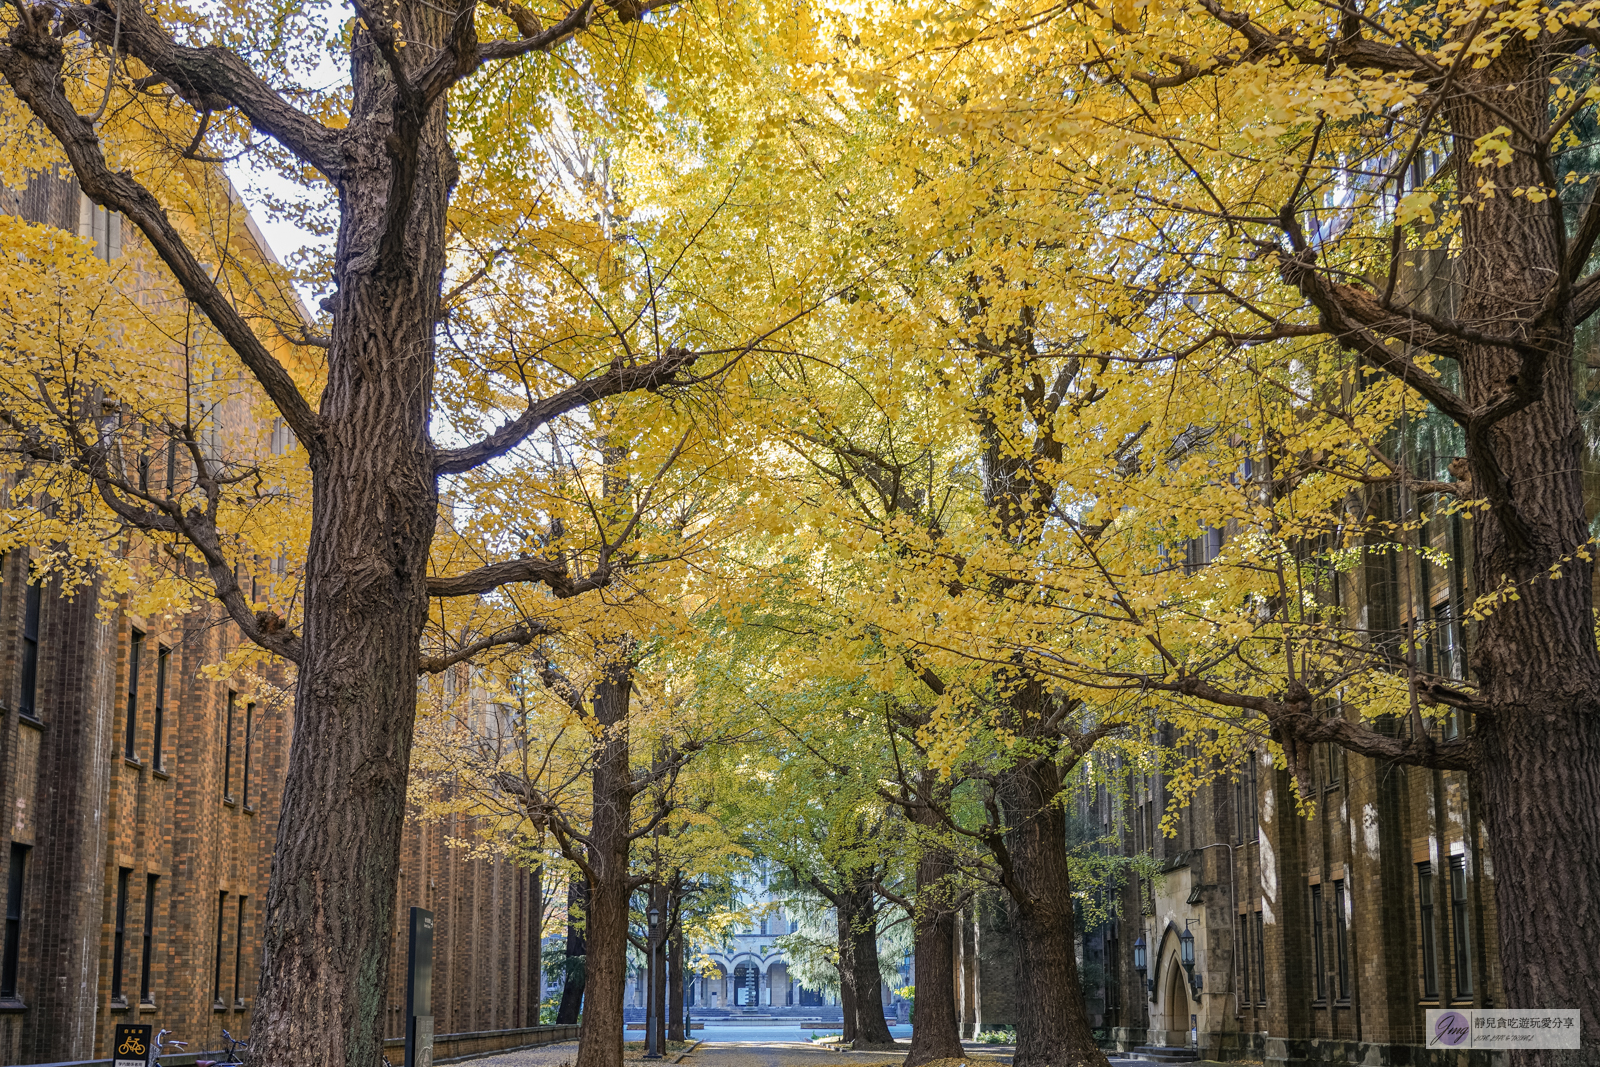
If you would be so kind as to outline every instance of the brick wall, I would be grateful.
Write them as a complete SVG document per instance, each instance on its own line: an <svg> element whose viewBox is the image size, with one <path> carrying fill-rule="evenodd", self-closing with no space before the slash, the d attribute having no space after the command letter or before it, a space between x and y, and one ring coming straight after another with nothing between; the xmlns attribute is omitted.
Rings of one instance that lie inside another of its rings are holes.
<svg viewBox="0 0 1600 1067"><path fill-rule="evenodd" d="M54 585L41 590L35 716L21 715L20 649L29 569L25 551L0 556L0 888L9 886L15 844L23 849L15 997L0 1000L0 1064L81 1060L105 1055L116 1023L137 1020L168 1028L197 1048L219 1048L223 1029L247 1037L258 980L263 913L293 722L290 677L279 667L222 680L206 672L242 639L216 606L200 597L181 616L136 616L127 597L102 605L98 583L65 600ZM537 898L527 873L497 859L470 859L447 843L447 828L407 823L390 995L394 1035L403 993L405 907L414 903L437 910L435 987L437 1033L497 1030L536 1024ZM70 229L77 225L79 196L73 183L49 180L0 199L0 208ZM272 427L255 424L250 402L238 398L222 409L223 430L241 441L266 441ZM132 535L125 547L140 574L180 565ZM155 762L158 659L166 652L160 765ZM113 988L119 899L125 888L120 997ZM143 633L135 701L129 702L133 631ZM124 229L124 247L137 247L137 234ZM149 997L142 997L147 947Z"/></svg>

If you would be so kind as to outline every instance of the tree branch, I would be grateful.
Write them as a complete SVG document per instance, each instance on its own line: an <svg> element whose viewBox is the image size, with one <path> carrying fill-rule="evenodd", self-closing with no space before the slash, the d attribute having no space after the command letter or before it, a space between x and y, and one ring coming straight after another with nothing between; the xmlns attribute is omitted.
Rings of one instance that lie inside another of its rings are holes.
<svg viewBox="0 0 1600 1067"><path fill-rule="evenodd" d="M341 134L291 105L234 52L217 46L192 47L179 44L137 0L118 0L112 12L110 5L56 4L64 18L75 19L90 29L95 41L110 44L118 16L121 20L120 37L121 49L147 66L156 77L143 82L145 88L164 80L199 111L238 108L256 129L275 140L332 181L338 181L344 165Z"/></svg>
<svg viewBox="0 0 1600 1067"><path fill-rule="evenodd" d="M557 417L601 400L641 389L652 390L675 383L677 373L691 366L700 354L685 349L669 348L661 358L645 364L627 366L617 362L604 374L578 382L556 395L531 403L523 413L477 443L463 448L440 450L435 468L440 475L460 474L509 452L544 425Z"/></svg>
<svg viewBox="0 0 1600 1067"><path fill-rule="evenodd" d="M546 624L534 622L523 622L478 639L452 652L438 656L424 657L419 661L419 674L437 674L482 652L495 647L512 646L524 646L551 635L554 631Z"/></svg>
<svg viewBox="0 0 1600 1067"><path fill-rule="evenodd" d="M284 367L272 355L195 257L154 195L127 172L113 173L108 167L93 127L77 112L65 94L61 68L63 57L61 43L47 36L12 33L13 44L0 46L0 69L16 93L59 141L86 195L97 204L121 213L137 224L183 288L186 297L199 306L252 373L297 436L310 450L321 446L321 423Z"/></svg>

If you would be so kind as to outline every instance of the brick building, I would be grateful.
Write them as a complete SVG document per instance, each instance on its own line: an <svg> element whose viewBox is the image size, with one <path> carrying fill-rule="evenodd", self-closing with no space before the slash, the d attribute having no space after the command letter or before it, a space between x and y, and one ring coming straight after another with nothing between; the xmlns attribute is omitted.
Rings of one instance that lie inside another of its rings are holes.
<svg viewBox="0 0 1600 1067"><path fill-rule="evenodd" d="M1100 788L1083 793L1078 814L1101 832L1119 834L1126 853L1149 852L1161 863L1161 877L1128 885L1116 903L1117 920L1085 935L1084 958L1101 985L1090 998L1091 1012L1119 1047L1196 1044L1210 1058L1264 1057L1268 1064L1427 1064L1423 1012L1432 1007L1493 1007L1501 998L1491 854L1465 773L1386 764L1322 744L1314 754L1314 810L1309 819L1298 811L1290 774L1260 748L1201 788L1178 812L1175 838L1158 829L1174 798L1161 771L1131 777L1125 797ZM1420 542L1448 554L1448 565L1375 547L1326 594L1359 628L1397 636L1412 622L1429 637L1416 650L1425 670L1463 678L1468 638L1457 610L1471 579L1462 569L1463 520L1457 516L1427 522ZM1416 518L1418 501L1392 495L1370 503L1391 515ZM1464 724L1450 716L1430 726L1442 738L1454 737ZM1198 566L1216 554L1220 539L1199 549ZM1334 706L1328 713L1355 716L1358 709Z"/></svg>
<svg viewBox="0 0 1600 1067"><path fill-rule="evenodd" d="M110 595L98 578L64 598L58 582L32 583L27 550L0 556L0 834L0 882L6 886L5 926L0 933L0 1064L55 1062L106 1057L114 1025L136 1020L171 1029L194 1049L221 1048L221 1031L248 1036L282 785L293 731L292 688L282 671L220 673L209 670L242 640L219 607L199 596L180 614L140 616L127 595ZM436 1033L512 1028L537 1023L539 890L529 873L501 859L470 857L449 843L463 828L408 821L403 876L397 890L396 951L385 1024L399 1037L408 906L430 907L437 913L434 1007ZM109 261L139 247L138 233L87 202L71 181L43 178L20 193L0 189L0 211L77 233ZM216 416L226 432L278 449L282 431L255 421L257 409L243 392ZM180 566L131 534L122 548L143 575ZM236 253L266 258L272 255L246 215L237 214ZM283 575L281 563L263 565L264 579Z"/></svg>

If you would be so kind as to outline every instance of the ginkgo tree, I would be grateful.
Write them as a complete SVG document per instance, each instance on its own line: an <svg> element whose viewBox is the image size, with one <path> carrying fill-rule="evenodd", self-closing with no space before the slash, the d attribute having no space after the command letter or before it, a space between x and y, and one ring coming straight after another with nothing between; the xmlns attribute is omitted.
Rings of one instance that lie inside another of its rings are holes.
<svg viewBox="0 0 1600 1067"><path fill-rule="evenodd" d="M971 235L941 308L923 287L909 293L953 326L962 303L1001 293L1028 340L1013 382L960 394L979 422L1001 405L1026 413L1002 450L1051 492L1044 539L1023 559L916 544L917 564L943 562L942 595L929 582L918 635L897 624L921 656L956 647L977 663L1016 655L1015 624L1053 613L1071 641L1030 642L1029 671L1072 694L1137 693L1199 732L1218 725L1271 737L1302 776L1313 744L1331 741L1368 757L1471 774L1493 852L1501 963L1511 1006L1579 1006L1587 1034L1600 1027L1600 977L1564 930L1600 923L1594 757L1600 743L1591 533L1584 493L1589 372L1574 340L1600 301L1593 256L1600 211L1593 174L1595 6L1589 3L1242 4L1190 3L1057 7L1001 3L979 13L935 3L868 13L840 4L816 15L839 31L840 52L811 68L811 85L866 113L888 95L911 120L885 165L899 170L916 233ZM1446 678L1404 652L1404 633L1368 633L1327 602L1331 578L1383 541L1418 553L1417 525L1453 513L1468 519L1470 677ZM1066 358L1093 367L1093 408L1039 409ZM975 571L1014 583L1003 612L967 617ZM1441 739L1428 721L1451 708L1470 724L1459 738ZM1407 447L1422 421L1446 427L1438 451ZM956 335L974 350L1008 336L993 328ZM1037 425L1068 447L1041 454Z"/></svg>
<svg viewBox="0 0 1600 1067"><path fill-rule="evenodd" d="M606 114L619 138L645 97L632 95L649 71L641 47L666 67L685 51L709 55L693 14L651 15L653 4L587 2L553 13L470 1L357 3L353 18L324 20L321 6L85 4L50 1L7 5L0 19L8 135L59 161L91 201L122 216L175 295L175 315L202 322L216 356L293 438L292 457L308 474L299 527L279 527L275 540L305 547L292 611L256 601L241 574L273 554L236 540L237 515L274 496L260 456L205 448L182 381L147 397L113 365L97 381L54 373L5 375L10 430L28 442L36 493L19 499L40 547L52 544L50 500L72 499L89 517L139 531L189 557L244 637L295 669L295 729L266 914L262 974L252 1033L255 1055L268 1062L377 1063L396 867L419 672L443 670L479 650L536 639L542 626L528 617L429 646L430 604L474 601L515 583L541 584L559 598L583 597L613 580L622 546L601 538L586 555L530 515L525 537L481 544L442 563L430 554L441 523L441 487L455 478L512 484L542 460L537 434L611 396L690 385L691 368L712 351L711 375L782 325L741 319L695 302L696 281L638 253L639 236L602 227L589 201L570 219L572 183L557 183L551 154L497 168L483 118L545 126L561 100L578 116ZM171 174L247 155L323 201L336 245L317 282L326 294L314 322L254 308L254 293L285 284L269 263L248 271L181 212ZM129 403L127 425L152 426L185 460L181 485L149 483L118 433L102 434L102 403ZM477 227L452 221L452 194L474 181ZM318 88L314 52L325 44L349 78ZM105 559L104 540L66 541L53 556ZM719 269L720 284L778 283L768 264L758 276ZM82 351L107 349L119 324L100 323ZM809 302L806 264L778 284ZM39 273L56 263L43 253L6 269ZM687 233L698 236L717 207L709 196ZM474 79L491 84L456 113ZM655 220L671 230L682 212Z"/></svg>

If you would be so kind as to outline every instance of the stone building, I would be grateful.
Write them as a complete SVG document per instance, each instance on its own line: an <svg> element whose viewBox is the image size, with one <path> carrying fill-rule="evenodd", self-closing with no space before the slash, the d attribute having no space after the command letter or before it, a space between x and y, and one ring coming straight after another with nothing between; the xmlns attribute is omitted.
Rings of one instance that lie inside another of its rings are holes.
<svg viewBox="0 0 1600 1067"><path fill-rule="evenodd" d="M32 583L27 550L0 556L0 826L0 880L6 887L5 926L0 932L0 1064L59 1062L105 1057L115 1024L137 1020L172 1030L194 1050L222 1048L222 1030L247 1038L258 977L265 900L293 724L291 690L282 672L223 681L206 670L242 640L220 608L198 595L181 615L142 616L95 580L66 597L57 582ZM449 844L449 827L412 822L407 823L387 1019L392 1037L400 1034L407 907L431 907L438 916L434 1003L436 1033L519 1027L537 1023L538 891L527 873L497 859L471 858ZM41 178L20 193L0 189L0 211L76 233L110 261L141 246L137 232L88 202L71 181ZM248 397L223 413L229 432L286 445L281 427L256 424ZM265 259L272 254L242 209L237 215L236 253ZM130 535L124 547L145 574L181 566ZM283 575L281 562L263 561L262 580Z"/></svg>

